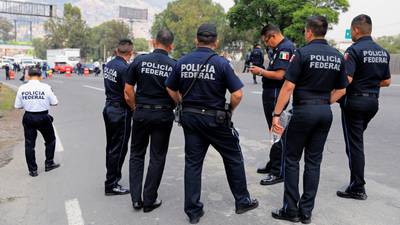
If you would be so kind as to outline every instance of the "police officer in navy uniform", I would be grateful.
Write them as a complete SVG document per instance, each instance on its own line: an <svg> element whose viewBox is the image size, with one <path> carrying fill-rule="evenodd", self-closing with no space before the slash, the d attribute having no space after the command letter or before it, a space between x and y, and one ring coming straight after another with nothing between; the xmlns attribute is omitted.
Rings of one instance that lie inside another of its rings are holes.
<svg viewBox="0 0 400 225"><path fill-rule="evenodd" d="M250 63L254 66L259 67L264 69L264 55L260 44L256 43L254 46L254 47L250 54L250 60L249 58ZM257 74L253 74L253 80L254 84L257 84L256 75Z"/></svg>
<svg viewBox="0 0 400 225"><path fill-rule="evenodd" d="M293 115L285 133L285 165L284 188L284 199L282 208L272 212L274 218L296 222L300 221L305 224L311 223L311 217L319 182L321 164L324 146L332 123L332 114L330 104L336 101L345 94L346 88L348 83L344 67L344 58L337 50L329 46L324 37L328 28L327 18L320 16L312 16L307 19L305 31L305 38L308 44L295 52L285 75L285 82L282 87L273 115L273 132L282 133L284 128L279 124L279 117L293 92ZM299 187L299 163L304 150L305 167L303 177L303 193L300 198Z"/></svg>
<svg viewBox="0 0 400 225"><path fill-rule="evenodd" d="M20 86L17 93L15 101L15 108L26 110L22 122L23 123L25 140L25 151L26 161L28 165L29 175L33 177L38 176L35 152L35 144L38 130L41 133L45 141L45 153L46 157L45 164L45 171L47 172L59 167L61 165L54 162L54 155L56 143L56 139L52 123L53 121L53 117L49 115L48 111L50 107L58 104L58 100L49 85L41 82L41 73L40 69L33 68L28 71L29 77L29 82Z"/></svg>
<svg viewBox="0 0 400 225"><path fill-rule="evenodd" d="M240 214L255 208L259 205L256 199L251 199L247 188L243 157L239 143L239 137L230 119L231 112L238 106L242 97L242 90L243 84L235 74L231 66L227 60L217 55L214 50L217 46L217 33L216 26L212 24L202 24L197 30L197 49L193 52L184 56L179 60L170 77L166 81L167 89L174 101L182 103L182 110L181 123L183 127L185 139L185 212L189 218L191 224L199 223L200 217L204 216L203 205L200 201L201 189L201 174L203 162L209 146L212 145L222 156L229 185L234 196L236 205L236 213ZM226 105L226 89L231 93L230 106Z"/></svg>
<svg viewBox="0 0 400 225"><path fill-rule="evenodd" d="M292 42L283 36L279 28L273 24L269 24L263 28L261 33L265 44L272 49L270 61L267 70L265 70L261 67L253 66L250 70L252 73L257 75L262 76L263 88L263 94L262 96L264 112L268 125L269 129L271 129L272 123L272 113L275 107L279 93L284 81L284 74L288 67L290 57L293 55L295 48ZM278 183L283 182L283 172L284 172L282 160L283 160L282 143L281 141L273 144L271 148L269 157L270 159L268 163L263 167L258 169L257 172L267 174L265 178L260 181L260 185L272 185Z"/></svg>
<svg viewBox="0 0 400 225"><path fill-rule="evenodd" d="M126 100L132 109L134 109L132 132L132 139L129 168L130 178L130 188L132 201L134 209L141 209L143 206L143 212L149 212L161 205L162 201L157 199L158 195L158 189L162 178L169 142L170 135L174 119L173 109L175 105L168 93L164 84L166 79L171 73L176 61L169 57L168 53L172 51L174 36L169 30L163 29L159 31L153 44L155 49L151 54L138 56L130 66L128 72L128 77L125 86L125 92ZM149 141L149 137L151 139L150 146L150 160L143 192L143 202L142 199L142 184L146 151ZM134 88L135 84L137 88L135 92Z"/></svg>
<svg viewBox="0 0 400 225"><path fill-rule="evenodd" d="M104 69L104 82L106 98L106 102L103 112L103 116L105 124L107 141L106 150L106 169L107 167L105 186L105 195L119 195L128 194L129 190L124 188L118 184L121 178L121 170L127 151L128 143L131 131L132 113L131 109L125 101L124 94L124 86L127 75L128 63L133 53L133 42L129 39L121 39L118 44L118 47L116 51L116 57L107 64Z"/></svg>
<svg viewBox="0 0 400 225"><path fill-rule="evenodd" d="M346 96L341 100L342 117L342 121L346 147L346 152L349 159L349 165L351 174L350 179L350 183L346 190L337 192L338 197L366 200L367 196L365 190L364 169L365 165L364 146L363 135L369 123L376 114L378 110L378 100L380 87L385 87L390 85L391 81L391 76L389 66L390 55L387 51L375 43L371 38L372 26L371 18L367 15L362 14L353 19L351 25L351 31L352 39L355 43L346 50L345 57L346 73L348 77L350 84L347 88Z"/></svg>

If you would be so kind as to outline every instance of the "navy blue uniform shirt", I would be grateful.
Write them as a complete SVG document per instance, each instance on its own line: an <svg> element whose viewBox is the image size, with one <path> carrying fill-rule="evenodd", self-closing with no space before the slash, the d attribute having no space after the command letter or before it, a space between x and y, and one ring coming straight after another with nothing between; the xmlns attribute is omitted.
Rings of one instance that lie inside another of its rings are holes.
<svg viewBox="0 0 400 225"><path fill-rule="evenodd" d="M295 50L294 44L289 40L285 37L277 46L277 47L273 49L269 57L270 60L269 65L267 69L268 71L287 70L287 69L289 65L290 58L291 58ZM284 80L276 80L263 77L262 79L263 85L263 89L272 88L281 88L284 82Z"/></svg>
<svg viewBox="0 0 400 225"><path fill-rule="evenodd" d="M263 63L264 65L264 55L261 49L259 48L254 48L251 53L250 56L250 62L254 64L253 65L257 66L262 67L264 68Z"/></svg>
<svg viewBox="0 0 400 225"><path fill-rule="evenodd" d="M152 53L145 55L141 55L135 58L133 62L129 67L128 72L128 76L126 82L133 86L137 83L136 92L136 103L146 105L154 105L173 106L174 104L173 100L171 99L166 90L165 84L165 80L169 77L176 63L176 61L169 57L167 51L159 49L155 49Z"/></svg>
<svg viewBox="0 0 400 225"><path fill-rule="evenodd" d="M199 73L197 80L195 84L188 94L183 100L183 107L187 106L200 108L220 110L224 110L226 100L225 96L227 88L230 93L237 91L243 87L241 80L237 77L228 61L222 57L215 55L208 62L201 73ZM201 66L209 56L215 53L211 48L198 48L197 50L181 58L177 63L171 75L166 81L166 86L175 91L180 91L183 95L189 87L193 80L193 77L198 73Z"/></svg>
<svg viewBox="0 0 400 225"><path fill-rule="evenodd" d="M125 81L127 74L128 64L125 59L117 55L114 59L107 63L104 69L104 82L106 98L106 101L115 101L125 103L124 93L124 89Z"/></svg>
<svg viewBox="0 0 400 225"><path fill-rule="evenodd" d="M348 82L345 70L344 59L341 53L329 46L326 40L320 39L312 41L304 47L297 50L294 54L285 75L285 79L297 85L296 86L293 95L293 101L316 99L329 100L332 89L341 89L346 88Z"/></svg>
<svg viewBox="0 0 400 225"><path fill-rule="evenodd" d="M388 52L373 41L371 37L367 36L368 37L363 37L358 40L346 50L345 57L346 74L354 78L353 79L352 83L348 86L347 91L348 94L370 93L379 94L380 86L379 87L380 82L391 78L391 75L389 66L390 56Z"/></svg>

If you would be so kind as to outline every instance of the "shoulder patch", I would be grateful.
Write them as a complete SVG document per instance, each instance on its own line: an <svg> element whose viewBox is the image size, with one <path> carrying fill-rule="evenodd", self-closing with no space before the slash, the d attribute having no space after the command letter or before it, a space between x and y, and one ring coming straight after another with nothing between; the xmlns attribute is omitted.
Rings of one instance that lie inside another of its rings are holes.
<svg viewBox="0 0 400 225"><path fill-rule="evenodd" d="M279 54L279 59L286 60L287 62L290 58L289 59L290 55L289 52L285 51L281 51Z"/></svg>

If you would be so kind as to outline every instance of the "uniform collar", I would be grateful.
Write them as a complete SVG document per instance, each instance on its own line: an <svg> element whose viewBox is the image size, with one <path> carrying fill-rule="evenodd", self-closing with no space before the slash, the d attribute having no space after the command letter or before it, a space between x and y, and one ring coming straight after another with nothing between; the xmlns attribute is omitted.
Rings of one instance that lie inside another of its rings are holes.
<svg viewBox="0 0 400 225"><path fill-rule="evenodd" d="M364 36L360 38L355 42L365 41L368 41L373 40L371 36Z"/></svg>
<svg viewBox="0 0 400 225"><path fill-rule="evenodd" d="M196 51L201 52L213 52L215 51L210 48L206 47L198 47L196 50Z"/></svg>
<svg viewBox="0 0 400 225"><path fill-rule="evenodd" d="M315 39L308 43L309 44L323 44L328 45L328 44L327 40L323 39Z"/></svg>
<svg viewBox="0 0 400 225"><path fill-rule="evenodd" d="M287 41L286 37L285 37L281 40L282 41L278 43L278 44L274 49L275 51L279 49L282 44Z"/></svg>
<svg viewBox="0 0 400 225"><path fill-rule="evenodd" d="M36 83L41 81L37 80L30 80L27 82L36 82Z"/></svg>
<svg viewBox="0 0 400 225"><path fill-rule="evenodd" d="M120 60L126 63L127 62L124 58L120 56L116 56L115 58L116 60Z"/></svg>
<svg viewBox="0 0 400 225"><path fill-rule="evenodd" d="M158 53L166 55L168 55L168 52L162 49L156 49L152 52L154 53Z"/></svg>

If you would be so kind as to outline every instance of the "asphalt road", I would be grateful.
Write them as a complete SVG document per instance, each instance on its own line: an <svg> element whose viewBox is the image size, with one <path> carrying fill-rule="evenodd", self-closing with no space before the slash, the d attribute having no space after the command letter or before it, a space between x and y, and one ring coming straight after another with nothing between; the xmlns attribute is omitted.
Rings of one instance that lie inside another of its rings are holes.
<svg viewBox="0 0 400 225"><path fill-rule="evenodd" d="M183 211L183 191L184 143L182 129L174 124L165 171L158 197L163 200L163 204L159 209L147 214L133 210L129 196L104 197L105 157L105 132L102 112L105 97L101 78L56 77L51 80L46 80L53 88L60 101L60 105L52 109L51 114L55 117L54 125L58 134L56 160L62 164L60 168L48 173L44 173L44 152L43 141L40 137L37 143L37 159L39 167L39 176L35 178L28 176L24 155L23 142L15 147L14 158L6 167L0 168L0 225L78 225L87 224L110 225L132 225L136 224L151 225L162 224L173 225L188 224L187 218ZM336 197L336 190L345 187L349 180L348 160L345 153L338 106L334 105L334 121L327 141L322 164L320 184L313 216L313 224L332 225L395 225L400 224L400 145L398 141L400 132L400 103L400 76L393 76L393 86L382 90L379 113L370 124L365 136L367 193L369 197L367 201L345 200ZM259 185L260 175L255 172L257 167L265 163L270 146L269 136L261 105L261 84L253 85L251 75L240 75L245 85L245 96L233 119L241 137L241 144L245 159L249 190L253 197L258 198L260 204L259 208L243 215L235 215L234 210L234 201L228 186L221 158L215 150L209 149L203 171L202 200L205 205L205 214L200 223L213 225L226 224L238 225L249 224L291 224L285 222L273 220L270 214L271 210L282 206L283 184L266 187ZM128 186L128 155L125 161L121 185ZM5 83L17 86L21 84L18 80ZM4 75L2 71L0 81L4 81Z"/></svg>

